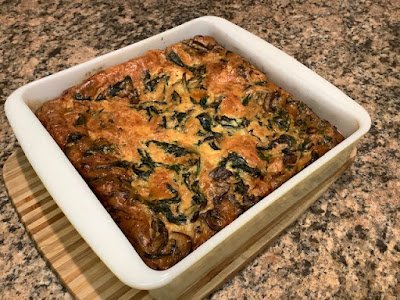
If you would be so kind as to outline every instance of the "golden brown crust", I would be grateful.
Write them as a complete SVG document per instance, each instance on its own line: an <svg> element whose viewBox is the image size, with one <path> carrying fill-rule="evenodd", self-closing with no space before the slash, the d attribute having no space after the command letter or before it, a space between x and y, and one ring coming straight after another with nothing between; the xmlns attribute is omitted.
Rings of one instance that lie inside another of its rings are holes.
<svg viewBox="0 0 400 300"><path fill-rule="evenodd" d="M45 104L35 113L89 185L143 259L152 269L165 269L171 267L295 174L342 141L342 137L333 126L317 117L308 107L268 80L266 76L240 56L223 48L211 37L199 36L168 47L165 51L150 51L142 56L93 75L82 84L65 91L59 98Z"/></svg>

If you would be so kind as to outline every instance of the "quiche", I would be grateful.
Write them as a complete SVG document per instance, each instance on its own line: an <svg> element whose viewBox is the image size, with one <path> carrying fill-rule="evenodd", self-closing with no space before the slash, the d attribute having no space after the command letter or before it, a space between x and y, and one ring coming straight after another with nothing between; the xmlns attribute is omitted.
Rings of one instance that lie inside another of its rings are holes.
<svg viewBox="0 0 400 300"><path fill-rule="evenodd" d="M224 48L210 36L197 36L160 50L149 51L144 55L95 74L82 83L67 90L58 98L42 105L36 112L37 116L93 191L147 265L155 270L163 270L173 266L248 209L343 140L343 136L328 122L319 118L310 108L273 83L259 70L239 55Z"/></svg>

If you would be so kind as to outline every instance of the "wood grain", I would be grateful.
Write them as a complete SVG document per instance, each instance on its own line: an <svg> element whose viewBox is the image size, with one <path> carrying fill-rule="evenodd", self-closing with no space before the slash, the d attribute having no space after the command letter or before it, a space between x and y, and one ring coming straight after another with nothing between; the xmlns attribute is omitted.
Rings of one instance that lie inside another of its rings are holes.
<svg viewBox="0 0 400 300"><path fill-rule="evenodd" d="M29 163L21 149L19 149L9 157L3 168L3 175L6 186L15 208L28 231L45 259L74 297L78 299L144 299L149 300L153 297L146 291L136 290L125 285L115 277L95 254L69 222L48 193ZM279 234L306 210L354 161L355 149L350 158L337 172L279 216L265 228L260 231L237 251L181 294L179 298L184 299L202 299L220 286L235 274L277 238Z"/></svg>

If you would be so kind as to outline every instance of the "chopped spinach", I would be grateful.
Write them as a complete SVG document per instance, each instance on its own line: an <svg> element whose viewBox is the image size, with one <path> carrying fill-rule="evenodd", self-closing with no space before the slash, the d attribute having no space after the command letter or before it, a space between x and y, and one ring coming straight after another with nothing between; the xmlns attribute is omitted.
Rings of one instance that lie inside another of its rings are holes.
<svg viewBox="0 0 400 300"><path fill-rule="evenodd" d="M112 97L118 96L118 95L121 91L125 91L127 93L131 92L133 89L133 84L132 80L130 76L126 76L123 80L116 83L110 86L108 91L108 95Z"/></svg>
<svg viewBox="0 0 400 300"><path fill-rule="evenodd" d="M251 136L256 137L260 142L261 140L262 139L253 133L254 129L252 129L248 131Z"/></svg>
<svg viewBox="0 0 400 300"><path fill-rule="evenodd" d="M215 119L215 121L224 127L228 127L238 129L247 127L250 123L250 121L245 118L230 118L224 115L222 116L217 116Z"/></svg>
<svg viewBox="0 0 400 300"><path fill-rule="evenodd" d="M256 149L257 149L257 153L260 158L268 163L270 162L270 159L272 155L267 152L267 151L271 149L270 148L260 147L262 146L257 146Z"/></svg>
<svg viewBox="0 0 400 300"><path fill-rule="evenodd" d="M171 95L172 101L176 103L181 103L182 101L182 99L180 95L174 90L172 94Z"/></svg>
<svg viewBox="0 0 400 300"><path fill-rule="evenodd" d="M175 194L174 196L170 198L156 200L160 203L161 202L162 202L170 204L177 204L181 202L181 196L180 198L179 193L168 184L168 186L172 188L173 191L170 191Z"/></svg>
<svg viewBox="0 0 400 300"><path fill-rule="evenodd" d="M153 116L160 115L163 111L158 109L154 106L149 106L145 108L146 114L147 114L149 118L149 122L151 120Z"/></svg>
<svg viewBox="0 0 400 300"><path fill-rule="evenodd" d="M99 110L94 112L90 115L93 115L91 116L95 118L99 116L99 114L103 112L104 110L104 108L103 108Z"/></svg>
<svg viewBox="0 0 400 300"><path fill-rule="evenodd" d="M298 150L302 152L307 151L312 147L313 144L307 137L299 146Z"/></svg>
<svg viewBox="0 0 400 300"><path fill-rule="evenodd" d="M154 105L165 105L168 103L157 101L145 101L147 102L140 103L136 105L132 105L131 108L133 108L137 110L138 111L144 110L149 118L149 122L154 116L156 116L161 114L165 112L161 109L159 109Z"/></svg>
<svg viewBox="0 0 400 300"><path fill-rule="evenodd" d="M242 104L243 106L247 106L249 103L252 97L251 93L246 94L242 99Z"/></svg>
<svg viewBox="0 0 400 300"><path fill-rule="evenodd" d="M259 177L261 176L261 172L258 168L254 168L250 167L245 159L241 156L234 152L230 152L227 157L220 161L221 162L217 165L219 166L226 167L227 164L230 163L232 168L235 169L241 170L252 175L254 177Z"/></svg>
<svg viewBox="0 0 400 300"><path fill-rule="evenodd" d="M200 106L204 109L208 108L207 107L207 97L202 97L199 102Z"/></svg>
<svg viewBox="0 0 400 300"><path fill-rule="evenodd" d="M127 169L130 167L131 163L129 161L121 160L123 161L118 161L111 163L111 166L114 167L118 167L122 168Z"/></svg>
<svg viewBox="0 0 400 300"><path fill-rule="evenodd" d="M190 180L190 174L188 173L186 173L182 175L185 184L188 189L195 194L192 198L193 203L196 205L205 206L207 202L207 198L205 196L200 190L199 181L197 180L195 180L191 185Z"/></svg>
<svg viewBox="0 0 400 300"><path fill-rule="evenodd" d="M139 165L135 163L132 167L133 172L141 179L147 179L153 172L156 166L156 164L150 156L148 152L142 149L138 149L139 154L141 157L141 161Z"/></svg>
<svg viewBox="0 0 400 300"><path fill-rule="evenodd" d="M204 136L204 139L197 142L198 147L199 146L205 142L214 140L222 137L223 135L221 133L212 131L208 131L207 133L204 133L200 131L198 131L197 134L199 136Z"/></svg>
<svg viewBox="0 0 400 300"><path fill-rule="evenodd" d="M214 141L213 141L209 143L210 147L214 150L221 150L215 143Z"/></svg>
<svg viewBox="0 0 400 300"><path fill-rule="evenodd" d="M74 126L80 126L86 124L86 117L81 113L79 113L78 116L78 118L74 124Z"/></svg>
<svg viewBox="0 0 400 300"><path fill-rule="evenodd" d="M188 93L189 91L187 86L186 73L183 73L181 81L182 87L183 85L184 92Z"/></svg>
<svg viewBox="0 0 400 300"><path fill-rule="evenodd" d="M221 104L224 98L224 97L225 96L221 95L211 103L208 105L209 107L214 109L216 114L218 112Z"/></svg>
<svg viewBox="0 0 400 300"><path fill-rule="evenodd" d="M75 143L84 137L85 135L78 132L77 133L73 133L69 135L67 139L67 143Z"/></svg>
<svg viewBox="0 0 400 300"><path fill-rule="evenodd" d="M190 96L190 100L193 104L198 105L199 104L194 98Z"/></svg>
<svg viewBox="0 0 400 300"><path fill-rule="evenodd" d="M139 154L141 157L141 163L140 167L145 166L146 166L153 171L156 166L156 164L151 157L147 151L142 149L138 149Z"/></svg>
<svg viewBox="0 0 400 300"><path fill-rule="evenodd" d="M280 130L287 131L289 130L290 124L289 114L285 111L283 110L279 110L272 119L275 124Z"/></svg>
<svg viewBox="0 0 400 300"><path fill-rule="evenodd" d="M171 62L181 67L186 68L187 66L183 63L181 59L174 51L170 51L167 55L167 59Z"/></svg>
<svg viewBox="0 0 400 300"><path fill-rule="evenodd" d="M182 165L180 164L174 164L172 165L164 165L166 168L172 170L178 174L179 174L182 168Z"/></svg>
<svg viewBox="0 0 400 300"><path fill-rule="evenodd" d="M266 125L267 129L272 130L273 130L273 125L272 120L268 119L268 121Z"/></svg>
<svg viewBox="0 0 400 300"><path fill-rule="evenodd" d="M194 98L190 96L190 100L193 104L198 105L200 105L204 110L208 108L207 101L208 98L206 97L202 97L199 101L198 103Z"/></svg>
<svg viewBox="0 0 400 300"><path fill-rule="evenodd" d="M85 152L84 155L86 157L96 153L107 155L107 154L112 153L115 149L115 145L108 143L104 143L106 144L95 145Z"/></svg>
<svg viewBox="0 0 400 300"><path fill-rule="evenodd" d="M332 142L333 142L333 138L329 136L325 135L323 135L323 141L325 145L330 146L331 146Z"/></svg>
<svg viewBox="0 0 400 300"><path fill-rule="evenodd" d="M201 77L194 76L188 80L187 81L187 88L190 89L205 89L203 85L202 86L203 78Z"/></svg>
<svg viewBox="0 0 400 300"><path fill-rule="evenodd" d="M188 114L186 112L182 112L174 111L174 113L171 117L171 119L176 120L178 123L179 124L186 118Z"/></svg>
<svg viewBox="0 0 400 300"><path fill-rule="evenodd" d="M207 131L211 131L212 123L212 118L206 113L202 113L196 116L196 117L199 121L202 127Z"/></svg>
<svg viewBox="0 0 400 300"><path fill-rule="evenodd" d="M168 189L171 193L176 194L177 192L172 186L171 184L167 183L166 185Z"/></svg>
<svg viewBox="0 0 400 300"><path fill-rule="evenodd" d="M136 107L140 107L148 105L152 105L156 104L161 106L165 106L169 104L168 103L163 101L160 101L155 100L151 101L146 101L142 102ZM132 107L134 107L133 105Z"/></svg>
<svg viewBox="0 0 400 300"><path fill-rule="evenodd" d="M103 93L104 92L102 92L98 94L95 100L96 102L104 100L106 100L106 98Z"/></svg>
<svg viewBox="0 0 400 300"><path fill-rule="evenodd" d="M206 133L202 132L204 131L198 130L196 134L198 136L206 136Z"/></svg>
<svg viewBox="0 0 400 300"><path fill-rule="evenodd" d="M245 79L247 79L247 76L245 67L242 65L240 65L237 70L237 74L241 77Z"/></svg>
<svg viewBox="0 0 400 300"><path fill-rule="evenodd" d="M192 198L193 203L196 205L200 205L202 208L203 206L205 207L207 203L207 199L203 193L201 192L200 191L198 187L197 189L193 189L193 191L195 194ZM197 182L199 181L194 181Z"/></svg>
<svg viewBox="0 0 400 300"><path fill-rule="evenodd" d="M152 79L151 78L149 70L146 70L143 76L144 90L146 92L153 92L156 90L159 83L161 81L165 78L166 82L168 81L169 77L164 74L157 76Z"/></svg>
<svg viewBox="0 0 400 300"><path fill-rule="evenodd" d="M179 56L173 51L170 51L166 56L169 61L183 68L185 68L192 72L195 76L201 76L205 74L206 72L206 67L202 65L194 66L189 66L184 63L183 62Z"/></svg>
<svg viewBox="0 0 400 300"><path fill-rule="evenodd" d="M168 221L175 224L182 224L186 223L187 219L187 217L186 216L182 214L174 215L171 210L170 207L169 203L166 201L161 200L157 201L147 201L146 203L149 207L154 213L159 213L163 214Z"/></svg>
<svg viewBox="0 0 400 300"><path fill-rule="evenodd" d="M237 172L235 175L235 176L238 181L235 183L235 187L234 192L239 193L241 195L247 194L248 186L246 186L243 180Z"/></svg>
<svg viewBox="0 0 400 300"><path fill-rule="evenodd" d="M167 142L162 142L154 140L149 140L151 141L147 141L146 144L147 147L152 143L164 150L167 154L171 154L175 156L176 157L181 157L189 154L193 154L194 152L185 148L182 147L175 144L165 143Z"/></svg>
<svg viewBox="0 0 400 300"><path fill-rule="evenodd" d="M79 93L76 93L74 97L75 100L82 101L91 101L91 97L89 96L85 96Z"/></svg>
<svg viewBox="0 0 400 300"><path fill-rule="evenodd" d="M162 123L158 125L162 126L161 127L166 129L167 127L167 120L165 116L163 116L162 119Z"/></svg>

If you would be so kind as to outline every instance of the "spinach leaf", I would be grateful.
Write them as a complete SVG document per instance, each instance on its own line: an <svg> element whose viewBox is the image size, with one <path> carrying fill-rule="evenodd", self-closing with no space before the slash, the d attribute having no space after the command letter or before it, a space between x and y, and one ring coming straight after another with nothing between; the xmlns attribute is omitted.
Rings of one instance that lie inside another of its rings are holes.
<svg viewBox="0 0 400 300"><path fill-rule="evenodd" d="M174 155L176 157L181 157L189 154L193 154L194 152L183 147L179 146L175 144L165 143L167 142L162 142L154 140L149 140L151 141L147 141L146 144L147 147L152 143L164 150L166 153Z"/></svg>
<svg viewBox="0 0 400 300"><path fill-rule="evenodd" d="M107 143L106 144L96 145L92 147L84 153L84 157L85 155L86 157L95 153L98 153L106 155L114 151L115 149L115 145Z"/></svg>
<svg viewBox="0 0 400 300"><path fill-rule="evenodd" d="M195 117L199 120L199 121L202 127L207 131L211 131L212 122L212 118L206 113L202 113Z"/></svg>
<svg viewBox="0 0 400 300"><path fill-rule="evenodd" d="M166 168L172 170L178 174L179 174L183 166L180 164L175 164L171 165L164 165Z"/></svg>
<svg viewBox="0 0 400 300"><path fill-rule="evenodd" d="M239 193L241 195L247 194L248 186L246 186L243 180L237 172L235 175L235 176L238 181L235 183L235 187L234 192Z"/></svg>
<svg viewBox="0 0 400 300"><path fill-rule="evenodd" d="M247 94L242 99L242 104L243 106L247 106L249 103L252 97L253 96L249 93Z"/></svg>
<svg viewBox="0 0 400 300"><path fill-rule="evenodd" d="M167 54L166 58L171 62L183 68L185 68L192 72L196 77L201 76L205 74L206 72L206 67L202 65L194 66L189 66L184 63L183 62L179 56L173 51L171 51Z"/></svg>
<svg viewBox="0 0 400 300"><path fill-rule="evenodd" d="M80 126L86 124L86 117L81 113L79 113L78 116L78 118L74 124L74 126Z"/></svg>
<svg viewBox="0 0 400 300"><path fill-rule="evenodd" d="M248 131L251 136L256 137L260 142L261 140L262 139L253 133L254 131L254 129L252 129Z"/></svg>
<svg viewBox="0 0 400 300"><path fill-rule="evenodd" d="M215 121L224 127L228 127L236 129L239 129L247 127L250 123L250 121L245 118L230 118L224 115L222 116L217 116L215 119Z"/></svg>
<svg viewBox="0 0 400 300"><path fill-rule="evenodd" d="M199 102L200 106L204 109L207 109L207 97L202 97Z"/></svg>
<svg viewBox="0 0 400 300"><path fill-rule="evenodd" d="M214 141L213 141L209 143L210 147L214 150L221 150L215 143Z"/></svg>
<svg viewBox="0 0 400 300"><path fill-rule="evenodd" d="M214 108L216 114L217 113L218 113L220 106L225 97L222 95L218 96L216 99L215 98L213 102L208 105L210 108Z"/></svg>
<svg viewBox="0 0 400 300"><path fill-rule="evenodd" d="M85 135L78 132L77 133L73 133L69 135L66 142L69 143L75 143L84 137Z"/></svg>
<svg viewBox="0 0 400 300"><path fill-rule="evenodd" d="M106 98L103 93L104 92L102 92L98 94L95 100L96 102L104 100L106 100Z"/></svg>
<svg viewBox="0 0 400 300"><path fill-rule="evenodd" d="M141 161L139 165L135 163L132 167L133 172L141 179L147 179L153 172L157 165L157 163L155 163L151 157L148 152L142 149L138 149L139 154L141 157Z"/></svg>
<svg viewBox="0 0 400 300"><path fill-rule="evenodd" d="M269 163L270 161L270 159L272 155L267 152L267 151L271 149L270 148L260 147L262 146L258 146L256 147L258 156L263 160Z"/></svg>
<svg viewBox="0 0 400 300"><path fill-rule="evenodd" d="M76 93L74 97L75 100L82 101L91 101L91 97L89 96L85 96L79 93Z"/></svg>
<svg viewBox="0 0 400 300"><path fill-rule="evenodd" d="M156 116L161 114L165 112L161 109L159 109L154 105L164 105L168 104L166 102L154 101L145 101L147 102L139 103L140 104L129 106L132 108L137 110L138 111L144 110L149 118L149 122L154 116Z"/></svg>
<svg viewBox="0 0 400 300"><path fill-rule="evenodd" d="M250 174L254 177L260 177L261 175L261 171L257 168L253 168L249 166L246 160L235 152L230 152L227 157L222 160L218 165L224 167L229 163L230 163L232 168L234 169L238 169Z"/></svg>
<svg viewBox="0 0 400 300"><path fill-rule="evenodd" d="M171 119L176 120L177 120L178 124L179 124L187 117L187 113L186 112L182 112L174 111L174 113L171 117Z"/></svg>
<svg viewBox="0 0 400 300"><path fill-rule="evenodd" d="M182 101L182 99L180 95L174 90L172 94L171 95L172 101L176 103L181 103Z"/></svg>
<svg viewBox="0 0 400 300"><path fill-rule="evenodd" d="M167 59L171 62L181 67L186 68L187 66L183 63L181 59L174 51L170 51L167 55Z"/></svg>
<svg viewBox="0 0 400 300"><path fill-rule="evenodd" d="M185 173L182 175L183 179L183 180L186 186L194 195L192 198L192 200L195 206L196 205L205 206L207 202L207 198L205 196L200 190L199 182L200 181L196 180L192 183L190 183L190 173Z"/></svg>
<svg viewBox="0 0 400 300"><path fill-rule="evenodd" d="M313 145L313 144L307 137L299 146L298 150L302 151L300 152L308 151Z"/></svg>
<svg viewBox="0 0 400 300"><path fill-rule="evenodd" d="M167 120L165 116L163 116L162 119L162 123L158 125L160 126L161 126L161 127L166 129L167 127Z"/></svg>
<svg viewBox="0 0 400 300"><path fill-rule="evenodd" d="M171 210L168 202L161 200L157 201L147 201L146 203L153 212L163 214L169 222L176 224L182 224L186 223L187 219L187 217L186 216L182 214L174 215Z"/></svg>
<svg viewBox="0 0 400 300"><path fill-rule="evenodd" d="M121 160L123 161L118 161L111 163L111 166L114 167L118 167L122 168L127 169L130 167L131 163L129 161Z"/></svg>
<svg viewBox="0 0 400 300"><path fill-rule="evenodd" d="M272 119L275 124L279 129L284 131L288 131L290 126L290 121L289 116L287 112L282 110L279 110L277 114Z"/></svg>
<svg viewBox="0 0 400 300"><path fill-rule="evenodd" d="M164 77L167 81L167 77L169 80L169 77L164 74L157 76L152 79L151 78L149 70L145 71L143 78L144 88L145 93L146 92L154 92L156 89L160 81L164 79Z"/></svg>
<svg viewBox="0 0 400 300"><path fill-rule="evenodd" d="M110 86L108 91L108 95L112 97L114 97L118 95L121 91L131 92L133 89L133 84L132 80L130 76L126 76L123 80L116 83Z"/></svg>

